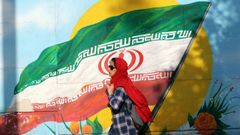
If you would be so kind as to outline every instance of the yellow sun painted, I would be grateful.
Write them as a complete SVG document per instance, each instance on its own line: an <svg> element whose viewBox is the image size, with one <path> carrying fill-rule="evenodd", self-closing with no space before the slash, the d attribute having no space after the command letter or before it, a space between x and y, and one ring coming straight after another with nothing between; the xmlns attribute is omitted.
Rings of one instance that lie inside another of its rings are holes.
<svg viewBox="0 0 240 135"><path fill-rule="evenodd" d="M181 69L175 81L162 105L153 122L150 127L151 131L160 131L164 128L167 128L169 130L173 130L179 127L183 124L187 122L187 117L188 113L193 114L199 109L204 99L207 94L207 91L211 81L212 65L212 54L209 42L206 33L202 27L193 43L191 48ZM78 21L72 33L71 38L75 36L78 30L86 26L92 25L105 19L114 16L130 11L140 9L157 7L161 7L180 4L175 0L111 0L100 0L96 3L89 9L86 12ZM106 108L94 115L90 117L90 120L94 120L96 116L103 127L104 131L111 125L111 114L110 109ZM149 108L153 109L154 105Z"/></svg>

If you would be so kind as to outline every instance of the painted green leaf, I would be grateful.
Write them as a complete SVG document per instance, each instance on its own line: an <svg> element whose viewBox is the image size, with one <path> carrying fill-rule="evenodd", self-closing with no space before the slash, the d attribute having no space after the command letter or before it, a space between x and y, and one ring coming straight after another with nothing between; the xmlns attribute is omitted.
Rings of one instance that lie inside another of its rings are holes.
<svg viewBox="0 0 240 135"><path fill-rule="evenodd" d="M93 122L87 118L86 120L87 124L91 126L93 128L95 126Z"/></svg>
<svg viewBox="0 0 240 135"><path fill-rule="evenodd" d="M99 122L97 116L94 121L94 123L96 126L97 133L102 133L103 131L103 129L100 123Z"/></svg>
<svg viewBox="0 0 240 135"><path fill-rule="evenodd" d="M188 113L188 121L191 128L194 124L194 120L192 116Z"/></svg>
<svg viewBox="0 0 240 135"><path fill-rule="evenodd" d="M95 123L90 120L88 118L86 119L88 126L89 124L92 128L92 133L98 133L96 129L96 127Z"/></svg>
<svg viewBox="0 0 240 135"><path fill-rule="evenodd" d="M96 117L95 120L93 122L87 118L86 120L88 125L90 125L92 127L93 133L102 134L103 130L102 127L98 121L98 120Z"/></svg>
<svg viewBox="0 0 240 135"><path fill-rule="evenodd" d="M227 135L227 133L225 131L221 130L217 129L219 130L217 130L212 134L215 135Z"/></svg>
<svg viewBox="0 0 240 135"><path fill-rule="evenodd" d="M82 125L80 120L79 124L80 126L80 134L82 134Z"/></svg>
<svg viewBox="0 0 240 135"><path fill-rule="evenodd" d="M220 129L225 129L229 127L231 127L220 120L217 120L219 130Z"/></svg>
<svg viewBox="0 0 240 135"><path fill-rule="evenodd" d="M63 117L61 113L61 118L63 122L64 125L69 132L73 135L74 135L70 129L65 122Z"/></svg>
<svg viewBox="0 0 240 135"><path fill-rule="evenodd" d="M53 129L48 126L49 125L44 124L49 130L52 134L56 135L56 133Z"/></svg>

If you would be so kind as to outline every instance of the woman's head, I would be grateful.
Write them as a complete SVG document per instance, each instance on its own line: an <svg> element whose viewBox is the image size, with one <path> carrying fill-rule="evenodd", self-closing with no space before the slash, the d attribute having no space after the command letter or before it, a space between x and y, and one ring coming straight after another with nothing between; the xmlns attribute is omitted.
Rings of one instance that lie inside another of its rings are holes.
<svg viewBox="0 0 240 135"><path fill-rule="evenodd" d="M112 58L110 62L109 63L109 67L108 65L109 69L108 67L109 76L112 77L116 74L117 70L116 65L116 58Z"/></svg>
<svg viewBox="0 0 240 135"><path fill-rule="evenodd" d="M112 77L114 76L118 78L118 77L123 76L128 76L127 69L128 71L128 66L126 61L124 59L120 58L112 58L110 62L109 63L109 67L108 71L111 78Z"/></svg>

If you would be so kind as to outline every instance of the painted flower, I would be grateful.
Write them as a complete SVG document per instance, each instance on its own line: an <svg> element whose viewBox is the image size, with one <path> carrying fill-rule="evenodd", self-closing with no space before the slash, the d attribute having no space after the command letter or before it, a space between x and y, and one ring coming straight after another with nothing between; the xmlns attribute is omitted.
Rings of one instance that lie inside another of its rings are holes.
<svg viewBox="0 0 240 135"><path fill-rule="evenodd" d="M87 124L83 126L82 129L82 133L85 134L91 134L92 132L92 127L89 125Z"/></svg>
<svg viewBox="0 0 240 135"><path fill-rule="evenodd" d="M69 127L71 131L74 135L77 135L79 133L80 129L80 127L79 122L75 121L73 121L72 123L71 121L70 127Z"/></svg>
<svg viewBox="0 0 240 135"><path fill-rule="evenodd" d="M217 127L217 123L214 116L211 114L206 112L203 112L199 113L195 120L194 125L194 127L198 130L200 134L205 135L209 135L215 132L215 131Z"/></svg>
<svg viewBox="0 0 240 135"><path fill-rule="evenodd" d="M188 114L188 119L189 125L190 127L194 127L200 134L205 135L216 134L214 135L224 134L228 134L223 130L226 129L231 126L227 124L223 121L221 119L223 115L228 115L232 113L235 113L235 110L233 110L234 106L231 106L228 101L228 100L232 100L234 98L228 98L228 97L232 91L233 91L234 87L230 85L223 87L223 83L218 84L218 81L215 81L215 82L211 89L210 97L204 103L200 108L196 117L195 118ZM217 85L219 86L215 92L213 91Z"/></svg>

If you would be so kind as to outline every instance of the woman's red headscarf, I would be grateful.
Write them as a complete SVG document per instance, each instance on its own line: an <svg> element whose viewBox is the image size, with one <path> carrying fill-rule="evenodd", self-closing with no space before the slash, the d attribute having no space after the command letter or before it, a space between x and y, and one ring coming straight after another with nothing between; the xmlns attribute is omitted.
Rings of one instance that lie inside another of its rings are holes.
<svg viewBox="0 0 240 135"><path fill-rule="evenodd" d="M128 71L127 73L128 67L127 63L124 59L120 58L115 58L115 64L117 71L115 75L111 78L111 83L114 84L114 88L120 87L120 86L124 88L125 91L132 101L134 102L136 111L144 122L148 122L152 121L151 112L148 106L147 100L146 99L144 95L134 86L132 82L128 76Z"/></svg>

